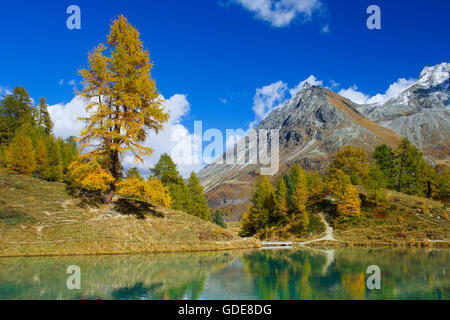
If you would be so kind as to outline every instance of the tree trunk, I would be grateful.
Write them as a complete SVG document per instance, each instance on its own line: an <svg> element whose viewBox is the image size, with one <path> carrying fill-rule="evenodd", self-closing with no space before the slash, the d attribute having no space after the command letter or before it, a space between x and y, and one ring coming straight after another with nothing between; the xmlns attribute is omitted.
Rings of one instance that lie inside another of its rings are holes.
<svg viewBox="0 0 450 320"><path fill-rule="evenodd" d="M113 198L115 194L115 192L116 191L112 190L107 194L105 195L104 200L104 204L109 204L111 203Z"/></svg>
<svg viewBox="0 0 450 320"><path fill-rule="evenodd" d="M111 185L110 191L108 193L105 197L104 199L104 203L106 204L110 204L115 194L116 186L119 180L119 168L120 164L118 151L111 151L110 154L110 162L111 160L110 167L110 171L113 177L114 177L114 181Z"/></svg>
<svg viewBox="0 0 450 320"><path fill-rule="evenodd" d="M432 193L431 182L429 181L427 181L427 198L431 198Z"/></svg>

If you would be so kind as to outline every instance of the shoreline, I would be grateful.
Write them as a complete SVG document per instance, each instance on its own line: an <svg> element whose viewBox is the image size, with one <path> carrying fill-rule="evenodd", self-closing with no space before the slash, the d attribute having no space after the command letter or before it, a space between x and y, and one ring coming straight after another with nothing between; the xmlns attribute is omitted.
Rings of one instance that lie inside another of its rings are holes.
<svg viewBox="0 0 450 320"><path fill-rule="evenodd" d="M421 241L351 241L339 240L329 241L321 241L305 244L307 245L301 246L298 242L294 242L294 247L330 248L360 247L378 247L393 248L397 247L408 248L406 247L415 248L450 248L450 241L445 240L439 241L419 240Z"/></svg>
<svg viewBox="0 0 450 320"><path fill-rule="evenodd" d="M261 248L261 243L255 239L248 240L236 240L237 243L223 242L224 243L218 242L212 243L208 245L201 245L190 247L183 246L168 248L164 246L161 250L157 249L138 250L110 251L105 250L104 252L100 251L94 252L54 252L38 253L40 252L32 253L6 253L0 252L0 259L5 258L18 258L47 257L67 257L74 256L72 257L81 256L123 255L142 254L165 253L176 253L213 252L230 251L248 249L257 249Z"/></svg>
<svg viewBox="0 0 450 320"><path fill-rule="evenodd" d="M6 254L0 253L0 259L5 258L61 257L96 256L130 255L139 254L174 253L218 252L251 249L263 249L261 242L256 240L243 240L241 245L236 245L228 243L215 243L216 247L201 246L190 248L182 247L168 249L166 248L160 250L156 249L148 250L109 251L101 252L60 252L38 253L14 253ZM450 241L439 241L432 242L428 241L406 242L363 242L357 241L353 242L336 240L332 241L325 240L311 243L302 246L300 242L293 242L292 249L313 248L325 249L336 248L352 248L356 247L369 248L431 248L450 249Z"/></svg>

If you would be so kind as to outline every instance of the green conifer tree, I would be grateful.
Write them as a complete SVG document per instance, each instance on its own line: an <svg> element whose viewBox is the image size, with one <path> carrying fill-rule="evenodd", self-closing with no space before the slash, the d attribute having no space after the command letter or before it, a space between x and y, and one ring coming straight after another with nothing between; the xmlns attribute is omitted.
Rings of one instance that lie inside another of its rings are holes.
<svg viewBox="0 0 450 320"><path fill-rule="evenodd" d="M180 175L177 169L176 165L168 154L164 152L161 156L155 167L150 169L151 174L157 178L160 179L163 184L167 186L173 183L179 183Z"/></svg>
<svg viewBox="0 0 450 320"><path fill-rule="evenodd" d="M66 181L69 181L70 179L69 167L71 163L73 163L77 158L79 153L78 150L77 145L73 137L69 137L64 141L60 140L61 158L63 169L64 176Z"/></svg>
<svg viewBox="0 0 450 320"><path fill-rule="evenodd" d="M292 186L293 189L295 190L297 186L299 179L300 173L303 169L302 168L299 164L295 164L291 169L290 174L290 178Z"/></svg>
<svg viewBox="0 0 450 320"><path fill-rule="evenodd" d="M191 205L190 191L187 185L181 177L178 183L173 183L169 184L168 188L173 201L172 207L173 209L188 212Z"/></svg>
<svg viewBox="0 0 450 320"><path fill-rule="evenodd" d="M211 218L210 213L204 193L204 190L198 179L198 178L193 171L190 176L188 181L188 185L190 193L190 201L189 205L188 212L189 213L202 219L209 221Z"/></svg>
<svg viewBox="0 0 450 320"><path fill-rule="evenodd" d="M151 174L155 177L161 180L162 183L169 188L170 194L173 201L172 206L173 209L188 212L191 205L190 203L191 201L190 196L189 189L184 180L181 176L177 169L176 165L168 154L162 154L160 158L155 167L150 169Z"/></svg>
<svg viewBox="0 0 450 320"><path fill-rule="evenodd" d="M396 184L396 179L395 164L394 153L391 148L384 144L383 145L377 146L374 152L373 157L378 167L383 173L387 182L386 188L395 188Z"/></svg>
<svg viewBox="0 0 450 320"><path fill-rule="evenodd" d="M32 101L27 91L22 87L15 87L12 94L6 95L0 103L0 142L9 142L14 137L16 133L23 125L28 124L34 125L35 121L35 115Z"/></svg>
<svg viewBox="0 0 450 320"><path fill-rule="evenodd" d="M125 176L125 179L129 179L133 177L135 177L139 179L139 180L143 180L143 179L137 167L133 167L129 169L128 169Z"/></svg>
<svg viewBox="0 0 450 320"><path fill-rule="evenodd" d="M42 175L45 178L49 180L54 181L62 182L64 177L64 169L62 161L61 152L61 146L60 139L55 140L53 136L49 136L47 140L47 161L43 168Z"/></svg>
<svg viewBox="0 0 450 320"><path fill-rule="evenodd" d="M226 224L223 218L223 215L221 211L220 210L216 210L212 215L212 219L211 217L212 222L219 226L223 228L226 228Z"/></svg>
<svg viewBox="0 0 450 320"><path fill-rule="evenodd" d="M388 183L383 171L376 163L375 165L371 165L368 176L365 183L366 191L366 201L371 204L375 206L380 210L383 210L390 207L390 203L386 187Z"/></svg>
<svg viewBox="0 0 450 320"><path fill-rule="evenodd" d="M397 185L396 187L397 191L413 195L425 196L426 192L426 186L424 183L427 177L425 177L425 170L426 164L419 149L410 143L408 139L405 137L395 153L395 164L397 180Z"/></svg>
<svg viewBox="0 0 450 320"><path fill-rule="evenodd" d="M45 97L42 97L38 106L37 115L37 123L44 131L47 135L51 134L51 133L53 129L53 123L51 120L48 110L48 105L47 105Z"/></svg>

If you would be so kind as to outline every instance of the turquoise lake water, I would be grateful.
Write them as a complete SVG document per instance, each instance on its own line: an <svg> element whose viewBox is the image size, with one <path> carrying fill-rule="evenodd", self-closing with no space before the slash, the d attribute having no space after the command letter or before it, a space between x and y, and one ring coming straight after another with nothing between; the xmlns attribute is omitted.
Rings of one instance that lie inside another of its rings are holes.
<svg viewBox="0 0 450 320"><path fill-rule="evenodd" d="M207 253L184 253L110 256L55 257L37 258L0 258L0 299L106 299L110 300L125 299L249 299L253 300L268 299L302 300L319 299L450 299L450 249L353 249L343 248L334 250L302 249L234 251ZM79 266L81 273L81 289L69 290L66 284L68 277L67 268L72 265ZM365 272L370 265L380 266L381 274L381 289L367 289L367 279L372 275Z"/></svg>

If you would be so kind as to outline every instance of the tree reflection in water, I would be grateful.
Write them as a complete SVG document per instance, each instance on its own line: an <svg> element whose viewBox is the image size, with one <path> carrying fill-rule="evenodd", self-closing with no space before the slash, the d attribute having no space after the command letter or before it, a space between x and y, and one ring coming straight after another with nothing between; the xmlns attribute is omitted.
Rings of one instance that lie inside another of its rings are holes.
<svg viewBox="0 0 450 320"><path fill-rule="evenodd" d="M344 248L333 250L304 249L298 250L263 250L199 253L152 254L146 255L33 258L0 258L0 299L153 299L157 300L172 299L333 299L449 299L450 276L447 271L450 260L450 250L408 249L359 249ZM369 265L378 265L382 271L381 290L366 289L367 269ZM71 264L81 267L81 290L67 290L66 285L67 275L66 270Z"/></svg>

